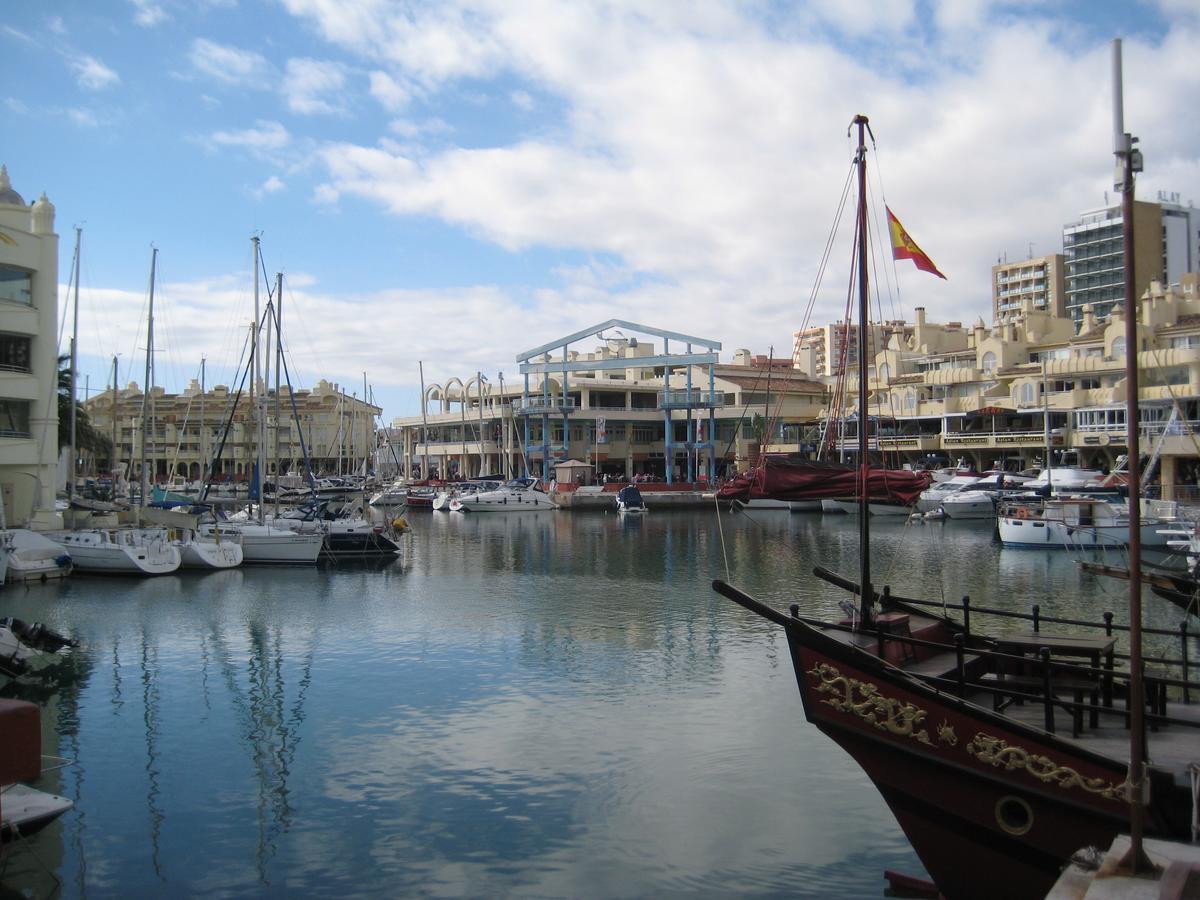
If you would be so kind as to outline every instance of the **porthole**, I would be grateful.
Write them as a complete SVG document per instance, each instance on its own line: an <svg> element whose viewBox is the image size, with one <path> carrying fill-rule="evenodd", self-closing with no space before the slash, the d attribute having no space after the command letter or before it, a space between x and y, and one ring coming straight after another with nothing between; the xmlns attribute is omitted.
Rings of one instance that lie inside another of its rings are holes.
<svg viewBox="0 0 1200 900"><path fill-rule="evenodd" d="M995 808L995 814L998 825L1007 833L1016 836L1024 835L1032 829L1033 819L1033 813L1031 807L1024 799L1008 794L997 802Z"/></svg>

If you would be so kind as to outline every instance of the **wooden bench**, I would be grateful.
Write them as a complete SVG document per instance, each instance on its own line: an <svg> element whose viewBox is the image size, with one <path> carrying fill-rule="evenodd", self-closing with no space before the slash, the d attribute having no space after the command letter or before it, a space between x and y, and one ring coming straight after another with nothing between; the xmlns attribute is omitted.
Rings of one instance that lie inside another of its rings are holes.
<svg viewBox="0 0 1200 900"><path fill-rule="evenodd" d="M1057 702L1072 716L1072 737L1079 737L1083 728L1084 695L1089 695L1090 709L1090 725L1094 728L1098 723L1098 704L1100 684L1097 680L1080 677L1051 674L1049 695L1046 691L1046 679L1040 675L988 672L979 677L977 683L992 693L994 710L1001 711L1015 700L1019 704L1024 701L1023 695L1042 695L1045 709L1045 727L1048 732L1055 733L1053 707ZM1069 704L1059 701L1059 694L1069 694L1072 700Z"/></svg>

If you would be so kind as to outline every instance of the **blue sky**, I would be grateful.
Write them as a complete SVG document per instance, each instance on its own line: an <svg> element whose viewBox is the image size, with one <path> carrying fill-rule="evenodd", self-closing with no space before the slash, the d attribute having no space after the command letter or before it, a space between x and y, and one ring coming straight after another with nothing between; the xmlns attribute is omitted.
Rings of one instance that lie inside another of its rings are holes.
<svg viewBox="0 0 1200 900"><path fill-rule="evenodd" d="M82 0L8 5L0 32L4 85L0 158L27 202L45 191L58 208L62 283L69 277L74 225L83 226L80 353L93 391L106 383L112 355L120 354L121 382L141 381L150 245L160 249L156 309L157 383L177 391L208 361L208 382L231 381L251 313L250 234L261 233L267 270L285 272L284 329L298 386L325 378L361 395L364 372L388 418L418 411L417 360L431 382L480 371L514 378L516 353L612 317L719 339L726 347L788 355L792 331L801 326L852 151L845 132L855 112L871 116L882 194L949 279L944 283L909 267L890 271L884 314L972 320L988 314L991 263L1061 250L1061 226L1111 191L1109 43L1117 35L1125 41L1126 121L1147 155L1139 196L1169 190L1200 203L1200 121L1192 113L1200 86L1200 15L1194 2L1064 3L984 0L644 3L640 2L301 0ZM843 252L838 250L811 315L814 323L837 319L845 291Z"/></svg>

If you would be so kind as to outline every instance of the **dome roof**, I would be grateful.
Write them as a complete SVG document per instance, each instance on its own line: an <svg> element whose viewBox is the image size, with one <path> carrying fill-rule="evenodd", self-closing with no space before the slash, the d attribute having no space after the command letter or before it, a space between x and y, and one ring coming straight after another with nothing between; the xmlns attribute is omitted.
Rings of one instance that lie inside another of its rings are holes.
<svg viewBox="0 0 1200 900"><path fill-rule="evenodd" d="M11 183L5 165L0 165L0 204L16 205L25 206L25 202L19 193L12 189Z"/></svg>

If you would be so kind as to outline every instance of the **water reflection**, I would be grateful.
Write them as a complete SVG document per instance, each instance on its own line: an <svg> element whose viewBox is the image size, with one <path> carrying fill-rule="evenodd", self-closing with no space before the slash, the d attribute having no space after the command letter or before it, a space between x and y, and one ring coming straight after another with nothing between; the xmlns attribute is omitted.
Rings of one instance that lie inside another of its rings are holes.
<svg viewBox="0 0 1200 900"><path fill-rule="evenodd" d="M3 595L7 613L40 620L84 639L76 674L43 697L53 747L80 760L60 778L78 808L38 838L38 851L79 895L191 893L414 893L651 896L681 892L877 896L884 866L919 873L919 866L877 793L844 754L804 721L782 632L712 593L710 580L723 577L781 606L797 601L807 614L836 615L843 593L811 577L812 565L857 573L857 525L853 519L771 513L655 512L635 520L605 514L413 515L401 558L382 568L340 565L316 570L239 570L144 581L85 579ZM1058 615L1117 607L1121 589L1082 575L1067 554L1006 550L980 525L873 523L876 578L904 594L1023 610L1037 597ZM1168 616L1167 605L1147 598L1147 617Z"/></svg>

